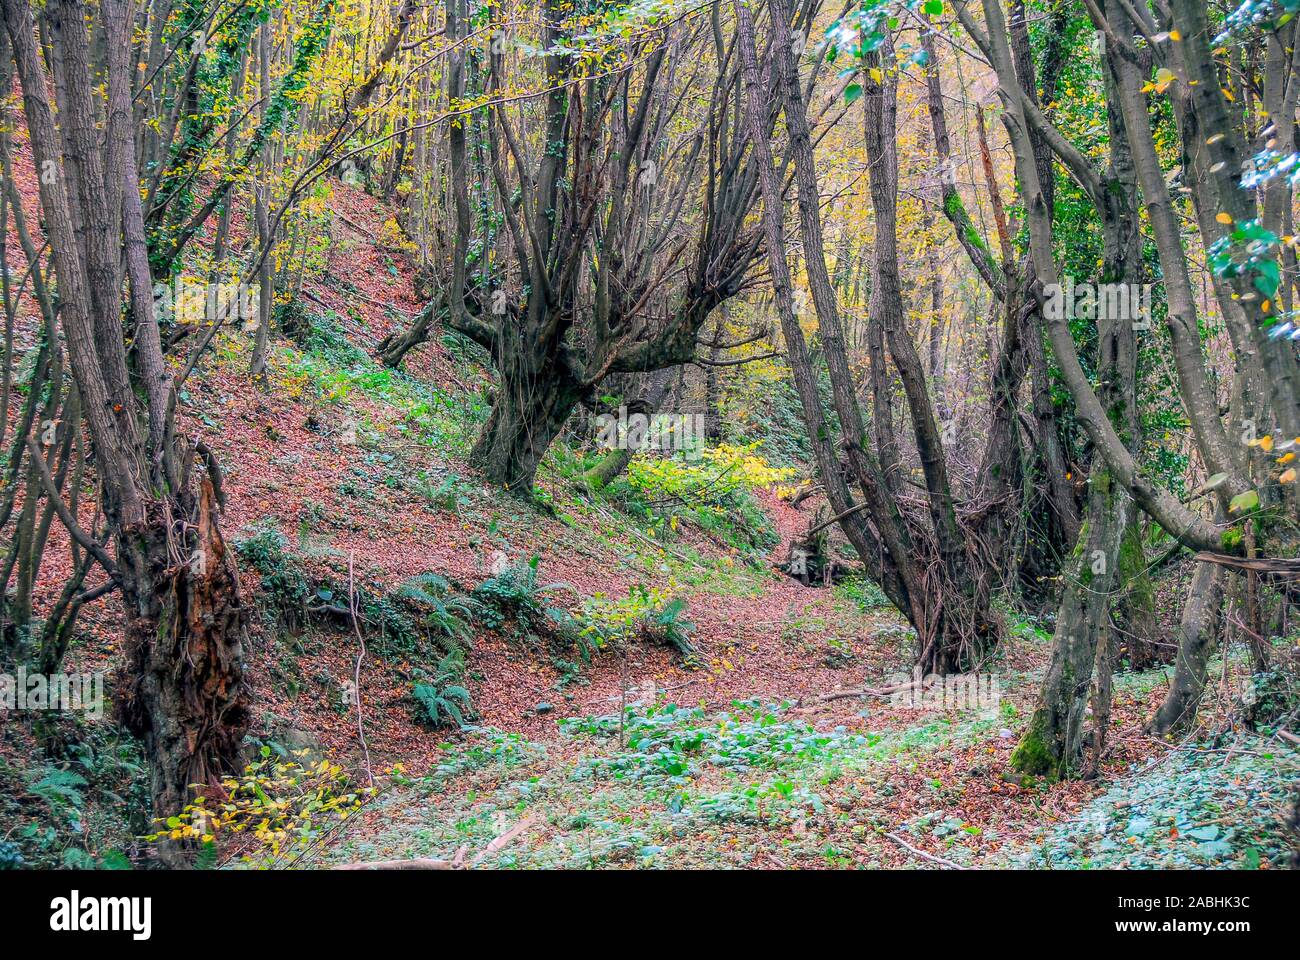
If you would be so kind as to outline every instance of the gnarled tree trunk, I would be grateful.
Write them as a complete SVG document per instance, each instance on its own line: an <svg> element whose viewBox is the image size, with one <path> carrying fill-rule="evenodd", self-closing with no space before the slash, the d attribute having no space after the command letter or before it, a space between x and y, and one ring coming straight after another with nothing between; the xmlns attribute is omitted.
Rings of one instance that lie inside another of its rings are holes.
<svg viewBox="0 0 1300 960"><path fill-rule="evenodd" d="M126 685L119 707L128 726L144 739L151 770L155 816L176 814L187 798L189 783L208 782L233 763L249 718L242 656L243 617L233 565L220 534L217 509L220 475L210 450L177 437L172 425L176 389L162 354L144 248L128 74L130 5L126 0L105 0L99 11L108 49L108 120L102 140L95 120L85 7L81 0L58 0L46 6L54 25L51 41L62 57L57 134L27 0L2 0L3 11L23 89L25 114L37 169L57 174L39 177L40 197L59 293L67 351L93 445L105 517L113 536L116 557L112 557L67 514L60 514L72 537L95 558L121 590L125 617ZM135 368L128 367L119 254L126 249ZM197 455L205 461L206 474L193 494L190 473ZM142 384L143 410L131 381Z"/></svg>

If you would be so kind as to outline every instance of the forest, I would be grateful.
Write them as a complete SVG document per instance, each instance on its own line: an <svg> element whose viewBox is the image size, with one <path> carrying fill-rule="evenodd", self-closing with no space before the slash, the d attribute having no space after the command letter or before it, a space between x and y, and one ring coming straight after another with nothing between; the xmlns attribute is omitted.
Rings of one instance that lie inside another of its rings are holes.
<svg viewBox="0 0 1300 960"><path fill-rule="evenodd" d="M1117 869L1276 871L1300 867L1300 0L0 0L0 571L0 870Z"/></svg>

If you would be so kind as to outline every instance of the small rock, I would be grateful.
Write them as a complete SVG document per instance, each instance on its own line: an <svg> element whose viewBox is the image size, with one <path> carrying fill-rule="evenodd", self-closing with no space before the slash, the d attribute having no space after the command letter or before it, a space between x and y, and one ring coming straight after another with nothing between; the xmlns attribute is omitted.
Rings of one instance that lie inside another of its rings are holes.
<svg viewBox="0 0 1300 960"><path fill-rule="evenodd" d="M1013 738L1013 732L1008 728L1001 728L998 733L999 738L1004 740Z"/></svg>
<svg viewBox="0 0 1300 960"><path fill-rule="evenodd" d="M541 702L536 705L534 709L537 714L541 715L547 714L554 711L554 707L551 703Z"/></svg>

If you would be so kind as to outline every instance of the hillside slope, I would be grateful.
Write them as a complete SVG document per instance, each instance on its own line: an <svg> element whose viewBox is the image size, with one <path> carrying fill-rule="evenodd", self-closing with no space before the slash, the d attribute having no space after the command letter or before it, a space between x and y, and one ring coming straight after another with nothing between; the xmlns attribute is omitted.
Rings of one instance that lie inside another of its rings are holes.
<svg viewBox="0 0 1300 960"><path fill-rule="evenodd" d="M327 259L303 284L295 339L276 337L265 387L247 377L248 335L225 331L181 395L183 429L208 441L225 470L225 533L236 549L254 626L248 650L257 714L251 736L266 756L337 762L355 785L374 779L380 791L361 812L300 844L218 836L217 855L226 863L294 865L482 854L494 865L804 866L1002 864L1046 856L1063 821L1119 823L1116 845L1144 862L1268 865L1284 858L1282 784L1296 772L1293 753L1217 745L1233 764L1188 751L1162 768L1168 748L1140 734L1165 681L1161 672L1123 677L1116 695L1115 727L1100 781L1059 785L1010 782L1002 775L1046 657L1046 634L1029 623L1013 624L997 665L1001 701L987 707L938 709L837 693L886 686L910 660L907 625L862 581L808 587L774 569L814 508L794 509L768 485L743 492L761 513L767 547L745 541L751 520L732 516L711 527L622 487L597 495L582 487L583 453L558 443L541 471L539 500L527 502L481 485L464 461L486 411L490 376L469 344L439 333L393 372L372 359L374 344L419 309L406 256L381 242L390 213L371 197L335 183ZM36 732L26 720L5 725L0 768L24 857L93 864L149 859L137 803L140 773L106 715L94 736L121 764L65 757L34 759ZM120 613L111 598L87 610L67 670L114 669ZM467 729L435 728L416 688L433 686L451 656ZM678 600L676 648L655 631L598 632L629 609L661 612ZM1159 815L1118 818L1115 778L1144 777ZM74 804L41 786L60 773L77 775ZM48 596L67 574L54 561L42 571ZM1213 809L1233 822L1230 830L1205 831ZM134 816L114 805L129 790ZM498 850L488 844L519 826Z"/></svg>

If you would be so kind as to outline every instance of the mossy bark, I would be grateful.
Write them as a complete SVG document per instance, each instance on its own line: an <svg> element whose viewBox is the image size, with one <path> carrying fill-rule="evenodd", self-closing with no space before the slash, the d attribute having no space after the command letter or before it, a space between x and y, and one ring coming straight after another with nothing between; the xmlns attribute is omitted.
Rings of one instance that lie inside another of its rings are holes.
<svg viewBox="0 0 1300 960"><path fill-rule="evenodd" d="M1217 642L1220 630L1223 599L1223 568L1211 563L1200 563L1194 575L1180 624L1180 641L1175 663L1175 674L1166 698L1150 724L1152 732L1162 735L1182 730L1194 719L1205 686L1209 659Z"/></svg>
<svg viewBox="0 0 1300 960"><path fill-rule="evenodd" d="M1079 769L1086 714L1098 643L1104 632L1111 591L1118 575L1120 542L1135 508L1127 492L1112 481L1108 472L1100 469L1091 477L1087 516L1077 547L1065 567L1066 586L1062 597L1049 665L1042 684L1039 703L1011 759L1012 766L1021 772L1052 779L1072 777Z"/></svg>
<svg viewBox="0 0 1300 960"><path fill-rule="evenodd" d="M1173 658L1172 646L1160 644L1158 626L1156 622L1154 585L1148 570L1142 543L1141 520L1136 516L1125 532L1121 544L1119 573L1125 591L1118 601L1115 613L1121 631L1116 643L1122 638L1127 649L1129 668L1135 670L1146 669L1158 663L1169 663Z"/></svg>

